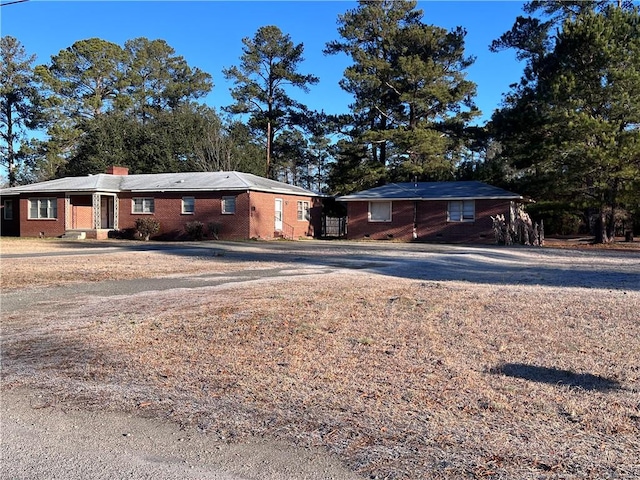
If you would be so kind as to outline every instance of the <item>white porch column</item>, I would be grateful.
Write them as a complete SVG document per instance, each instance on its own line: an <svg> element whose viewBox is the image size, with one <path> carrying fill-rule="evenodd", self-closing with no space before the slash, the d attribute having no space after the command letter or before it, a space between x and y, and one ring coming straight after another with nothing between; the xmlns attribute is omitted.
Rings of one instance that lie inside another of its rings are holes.
<svg viewBox="0 0 640 480"><path fill-rule="evenodd" d="M98 193L94 193L92 196L92 200L93 222L93 229L97 229L101 228L101 195Z"/></svg>
<svg viewBox="0 0 640 480"><path fill-rule="evenodd" d="M64 224L65 231L70 230L71 230L73 226L72 223L72 212L71 208L70 195L69 193L65 193L64 214L65 223Z"/></svg>
<svg viewBox="0 0 640 480"><path fill-rule="evenodd" d="M119 198L116 194L112 197L114 198L114 202L113 223L113 227L115 230L119 230Z"/></svg>

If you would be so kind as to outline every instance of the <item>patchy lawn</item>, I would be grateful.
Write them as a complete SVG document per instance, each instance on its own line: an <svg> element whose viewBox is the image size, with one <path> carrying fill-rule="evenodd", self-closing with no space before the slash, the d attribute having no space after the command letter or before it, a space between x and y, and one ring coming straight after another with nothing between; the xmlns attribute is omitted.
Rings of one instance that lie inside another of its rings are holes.
<svg viewBox="0 0 640 480"><path fill-rule="evenodd" d="M300 445L319 445L338 455L351 469L369 478L636 478L640 476L640 339L640 291L631 291L527 286L481 285L468 282L426 282L353 271L281 278L187 291L150 292L114 298L90 297L75 307L11 313L2 317L2 388L27 387L44 390L52 399L98 409L137 411L141 414L165 417L232 440L254 435L280 439ZM147 252L143 260L158 276L190 266L162 253ZM3 264L3 283L20 286L12 260ZM69 267L66 262L33 262L49 272ZM207 269L216 261L224 268L225 258L207 259ZM82 268L93 269L93 259Z"/></svg>
<svg viewBox="0 0 640 480"><path fill-rule="evenodd" d="M92 249L119 247L123 245L144 246L141 242L119 241L115 242L85 241L81 242L63 241L55 239L3 238L0 242L0 253L4 255L21 253L22 257L0 259L0 288L5 291L14 291L21 288L28 288L76 283L167 277L205 273L213 270L217 273L231 272L243 268L259 269L264 268L254 262L241 264L226 261L213 250L203 250L201 256L182 257L158 252L132 251L113 252L103 255L91 253ZM86 254L78 253L86 250ZM25 254L36 254L31 256Z"/></svg>
<svg viewBox="0 0 640 480"><path fill-rule="evenodd" d="M640 238L636 238L632 241L628 242L622 237L617 237L615 242L607 244L597 244L593 243L594 237L570 236L565 237L547 237L545 240L545 247L569 249L592 250L617 251L640 251Z"/></svg>

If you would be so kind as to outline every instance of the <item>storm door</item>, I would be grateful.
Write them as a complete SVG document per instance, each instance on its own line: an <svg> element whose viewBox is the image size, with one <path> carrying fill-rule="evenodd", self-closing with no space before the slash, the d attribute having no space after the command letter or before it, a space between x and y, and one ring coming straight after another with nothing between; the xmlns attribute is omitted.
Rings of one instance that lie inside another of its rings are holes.
<svg viewBox="0 0 640 480"><path fill-rule="evenodd" d="M282 231L283 227L283 203L282 199L275 198L275 231Z"/></svg>
<svg viewBox="0 0 640 480"><path fill-rule="evenodd" d="M101 224L98 228L105 229L110 229L114 228L114 197L110 196L101 196Z"/></svg>

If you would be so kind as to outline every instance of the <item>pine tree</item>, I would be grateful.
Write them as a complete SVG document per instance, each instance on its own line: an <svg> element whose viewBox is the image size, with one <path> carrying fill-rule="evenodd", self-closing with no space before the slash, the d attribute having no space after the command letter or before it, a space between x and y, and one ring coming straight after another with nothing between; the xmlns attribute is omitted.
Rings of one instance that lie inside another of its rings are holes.
<svg viewBox="0 0 640 480"><path fill-rule="evenodd" d="M258 29L253 38L245 38L241 41L244 45L240 65L228 68L223 71L225 78L233 80L235 87L230 91L235 103L224 110L234 114L250 114L249 125L261 132L266 141L266 162L265 175L270 178L272 174L272 158L274 150L274 142L277 132L287 127L291 128L296 127L295 114L306 110L305 106L291 97L289 91L292 86L305 92L309 92L309 86L317 83L319 78L310 74L302 74L297 71L303 59L304 44L294 44L289 35L283 34L277 26L266 26Z"/></svg>
<svg viewBox="0 0 640 480"><path fill-rule="evenodd" d="M41 106L42 98L36 84L33 67L36 55L28 55L22 45L15 37L5 36L0 39L0 138L4 141L1 148L2 162L7 166L9 185L14 186L17 181L17 175L19 152L15 150L19 143L26 140L27 129L37 128L44 121L44 117Z"/></svg>
<svg viewBox="0 0 640 480"><path fill-rule="evenodd" d="M363 132L355 140L369 146L369 154L374 162L382 166L388 179L440 179L453 177L455 158L453 153L460 145L463 131L469 120L479 113L473 102L475 84L465 79L465 69L473 63L473 58L464 56L464 39L466 32L459 27L450 31L422 23L422 11L416 9L416 1L387 0L380 2L360 1L358 7L339 17L339 33L343 40L328 43L325 52L331 54L344 53L350 56L354 63L346 69L341 85L344 90L354 95L351 120L354 131Z"/></svg>
<svg viewBox="0 0 640 480"><path fill-rule="evenodd" d="M640 210L640 195L636 193L640 169L640 17L638 9L627 5L617 6L599 2L570 2L565 5L548 2L532 2L526 6L528 11L542 10L551 17L546 20L519 17L513 29L493 44L494 49L513 46L527 63L522 80L508 96L505 106L493 116L491 126L503 148L502 156L518 171L520 191L547 202L565 205L562 209L597 213L596 241L611 242L615 233L616 209Z"/></svg>

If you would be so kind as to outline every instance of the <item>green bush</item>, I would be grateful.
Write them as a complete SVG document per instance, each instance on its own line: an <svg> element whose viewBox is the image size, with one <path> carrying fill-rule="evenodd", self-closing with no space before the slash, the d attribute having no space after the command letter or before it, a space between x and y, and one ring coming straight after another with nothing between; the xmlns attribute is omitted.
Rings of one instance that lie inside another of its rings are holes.
<svg viewBox="0 0 640 480"><path fill-rule="evenodd" d="M203 239L204 235L204 224L199 221L192 221L185 224L185 231L190 239L199 241Z"/></svg>
<svg viewBox="0 0 640 480"><path fill-rule="evenodd" d="M138 236L146 241L148 241L151 235L157 234L160 230L160 222L153 217L142 217L135 220L135 229Z"/></svg>

